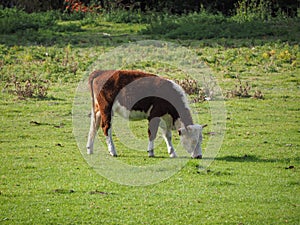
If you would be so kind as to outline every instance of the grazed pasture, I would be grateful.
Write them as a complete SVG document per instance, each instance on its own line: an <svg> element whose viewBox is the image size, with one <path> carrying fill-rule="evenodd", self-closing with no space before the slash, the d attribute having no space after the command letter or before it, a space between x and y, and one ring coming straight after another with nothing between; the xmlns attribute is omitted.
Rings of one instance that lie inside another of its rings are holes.
<svg viewBox="0 0 300 225"><path fill-rule="evenodd" d="M300 70L299 39L290 41L280 37L263 37L236 39L223 38L200 40L167 40L179 43L196 52L199 58L210 66L225 95L239 91L239 85L251 87L247 98L229 95L226 99L227 120L225 137L222 147L211 166L201 171L198 160L190 160L184 168L171 178L158 184L142 187L123 186L109 181L98 174L88 165L81 155L72 132L72 105L77 85L89 66L99 55L121 44L138 40L158 38L153 34L139 34L148 24L125 24L106 22L89 22L76 21L59 21L60 26L68 27L67 32L48 30L40 35L34 31L29 36L30 30L9 35L1 33L0 64L1 96L0 100L1 118L0 146L1 150L0 181L0 220L2 224L199 224L298 224L300 216L300 182L299 178L300 158L300 113ZM168 156L163 145L157 149L158 158L148 158L146 152L134 151L124 148L119 149L120 156L119 160L135 165L154 164ZM168 76L180 73L158 64L140 63L135 68ZM44 94L40 95L35 91L31 97L22 95L26 81L35 77L31 84L36 83L45 88ZM209 108L208 101L193 104L194 110L198 112L203 121L209 123ZM134 124L136 132L146 136L146 124ZM204 133L204 150L207 142L213 130L209 127ZM260 91L264 97L258 98L253 97L256 91ZM22 86L17 89L17 83Z"/></svg>

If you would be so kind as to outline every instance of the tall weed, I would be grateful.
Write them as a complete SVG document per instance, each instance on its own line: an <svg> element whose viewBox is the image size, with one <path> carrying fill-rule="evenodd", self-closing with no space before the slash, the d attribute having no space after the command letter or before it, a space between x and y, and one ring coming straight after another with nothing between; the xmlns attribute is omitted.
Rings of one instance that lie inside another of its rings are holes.
<svg viewBox="0 0 300 225"><path fill-rule="evenodd" d="M259 0L260 1L254 0L241 0L236 4L235 11L235 15L231 18L235 21L241 23L248 22L252 22L258 20L263 21L267 21L271 19L272 17L271 1Z"/></svg>
<svg viewBox="0 0 300 225"><path fill-rule="evenodd" d="M50 84L49 80L42 79L33 74L29 79L23 80L18 78L14 75L6 85L3 90L7 90L10 93L17 95L19 99L34 98L44 98L46 97L48 93L47 92Z"/></svg>

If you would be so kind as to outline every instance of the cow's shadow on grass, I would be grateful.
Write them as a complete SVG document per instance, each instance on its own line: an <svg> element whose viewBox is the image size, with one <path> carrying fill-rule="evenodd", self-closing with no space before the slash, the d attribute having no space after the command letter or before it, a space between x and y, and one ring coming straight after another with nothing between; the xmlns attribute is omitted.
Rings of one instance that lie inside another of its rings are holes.
<svg viewBox="0 0 300 225"><path fill-rule="evenodd" d="M277 163L275 162L287 163L291 161L295 161L300 162L300 157L292 158L279 158L281 159L275 158L261 158L257 156L253 155L234 156L230 156L230 155L228 156L217 157L213 160L221 161L234 162L248 162L267 163Z"/></svg>
<svg viewBox="0 0 300 225"><path fill-rule="evenodd" d="M170 157L167 152L164 156L163 152L162 154L158 154L153 157L150 157L146 155L149 153L145 152L145 155L139 155L127 153L119 153L117 158L129 158L127 159L133 158L140 158L144 160L152 160L154 161L158 159L169 159L173 160L180 159L187 159L200 160L198 159L194 159L188 156L179 156L175 158L170 158Z"/></svg>
<svg viewBox="0 0 300 225"><path fill-rule="evenodd" d="M261 158L255 155L247 155L237 156L229 155L227 156L217 157L213 158L205 157L204 155L203 159L195 159L188 156L180 156L173 159L185 159L189 160L198 161L201 163L202 160L213 160L220 161L233 162L256 163L287 163L287 164L293 161L297 163L300 163L300 157L292 158L279 158L281 159L275 158ZM122 153L118 155L118 158L132 159L136 158L134 159L140 158L144 160L153 160L153 161L157 160L172 159L167 155L157 155L154 157L149 157L145 155L141 156L141 155L130 154L126 154Z"/></svg>

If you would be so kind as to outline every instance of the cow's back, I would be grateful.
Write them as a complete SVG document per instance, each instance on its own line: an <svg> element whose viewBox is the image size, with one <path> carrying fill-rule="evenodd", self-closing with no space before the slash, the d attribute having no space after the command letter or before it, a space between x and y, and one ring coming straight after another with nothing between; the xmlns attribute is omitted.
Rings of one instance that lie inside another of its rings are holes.
<svg viewBox="0 0 300 225"><path fill-rule="evenodd" d="M96 70L90 75L89 80L90 87L95 98L99 101L104 101L112 104L116 97L122 89L131 83L141 78L152 77L158 77L155 75L146 73L139 71L114 70L108 70L104 71L100 70Z"/></svg>

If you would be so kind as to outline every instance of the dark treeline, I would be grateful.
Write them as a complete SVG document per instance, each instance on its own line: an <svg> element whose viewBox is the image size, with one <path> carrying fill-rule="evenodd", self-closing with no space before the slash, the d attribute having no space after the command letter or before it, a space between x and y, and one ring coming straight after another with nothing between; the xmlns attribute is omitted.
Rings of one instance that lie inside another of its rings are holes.
<svg viewBox="0 0 300 225"><path fill-rule="evenodd" d="M234 12L237 5L241 0L177 0L103 0L67 0L68 3L64 0L33 0L29 1L23 0L2 0L0 4L4 7L17 7L23 9L27 12L34 12L52 10L65 10L66 4L74 3L82 3L86 5L96 5L101 6L102 9L107 10L121 9L132 10L139 10L143 12L148 11L167 12L177 14L192 12L197 12L204 8L211 12L220 12L225 15L232 15ZM293 17L297 16L297 9L300 4L298 0L256 0L258 5L260 1L268 2L272 11L275 16L278 11L284 12L287 16ZM255 1L255 0L242 0L249 3Z"/></svg>

